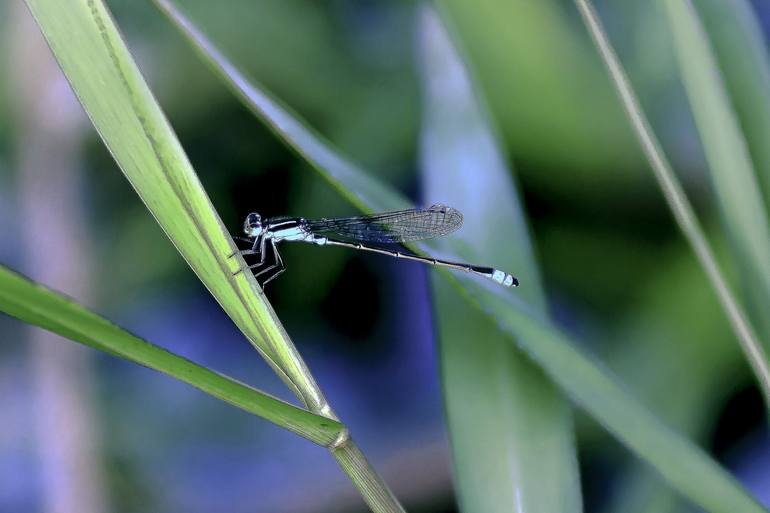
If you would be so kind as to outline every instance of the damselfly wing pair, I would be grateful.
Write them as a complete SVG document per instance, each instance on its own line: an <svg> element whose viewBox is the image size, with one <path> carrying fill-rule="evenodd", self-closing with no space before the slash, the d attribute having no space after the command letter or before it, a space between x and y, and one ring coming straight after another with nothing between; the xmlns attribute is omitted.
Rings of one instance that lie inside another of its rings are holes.
<svg viewBox="0 0 770 513"><path fill-rule="evenodd" d="M401 250L387 249L388 245L394 245L447 235L455 231L462 225L463 217L458 210L441 204L437 204L423 209L411 209L364 216L325 218L313 220L293 217L276 217L263 220L259 214L253 212L247 216L243 228L247 237L238 239L248 242L250 248L240 251L243 256L258 258L257 263L249 266L262 287L286 270L277 246L282 242L302 242L320 245L332 245L373 252L432 265L463 271L484 277L506 287L518 286L518 279L498 269L425 257Z"/></svg>

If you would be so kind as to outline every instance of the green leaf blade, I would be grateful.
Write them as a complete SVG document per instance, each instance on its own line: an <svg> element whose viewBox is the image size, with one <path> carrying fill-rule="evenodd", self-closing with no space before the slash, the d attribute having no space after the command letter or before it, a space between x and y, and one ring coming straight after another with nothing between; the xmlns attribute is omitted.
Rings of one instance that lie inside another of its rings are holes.
<svg viewBox="0 0 770 513"><path fill-rule="evenodd" d="M706 33L692 3L666 0L665 5L682 78L709 165L710 175L720 208L726 232L729 236L732 256L738 267L747 295L754 307L751 311L753 321L759 327L766 350L770 343L767 338L770 334L770 321L765 311L770 301L770 221L746 140ZM760 103L755 118L759 118L768 107ZM750 83L761 81L761 77L745 80ZM744 60L742 55L735 58L740 61ZM762 146L767 147L766 139Z"/></svg>
<svg viewBox="0 0 770 513"><path fill-rule="evenodd" d="M766 202L769 196L763 197L759 178L752 160L752 154L762 166L770 165L766 137L770 137L770 94L761 87L770 85L767 55L752 38L752 22L750 8L741 2L716 5L712 2L704 2L700 9L711 17L719 16L719 24L713 24L724 52L729 52L731 57L718 62L707 33L693 5L677 2L667 2L666 10L682 77L709 165L710 176L730 242L731 254L738 268L752 321L757 327L767 348L770 335L770 318L764 313L770 301L770 227ZM723 24L729 24L736 34L725 35ZM719 64L726 65L733 75L720 73ZM765 185L768 181L770 169L765 167ZM741 127L739 113L746 122ZM747 68L749 61L757 65ZM728 89L730 83L733 95Z"/></svg>
<svg viewBox="0 0 770 513"><path fill-rule="evenodd" d="M736 511L759 512L766 511L737 481L702 450L661 423L647 408L625 391L611 374L578 350L575 343L548 325L519 310L506 307L503 302L492 300L479 286L471 284L466 288L482 308L497 319L503 329L516 336L517 342L574 401L635 454L657 470L668 483L695 504L710 512L728 513Z"/></svg>
<svg viewBox="0 0 770 513"><path fill-rule="evenodd" d="M306 411L205 368L136 337L101 317L91 312L60 294L34 283L0 265L0 310L23 321L43 328L80 343L163 373L195 387L208 394L265 419L323 446L331 445L341 434L345 427L337 421Z"/></svg>
<svg viewBox="0 0 770 513"><path fill-rule="evenodd" d="M442 382L459 498L463 511L508 512L580 512L582 507L579 476L570 407L550 381L512 343L487 316L467 308L467 302L457 295L443 277L433 276L438 325ZM499 266L514 273L523 285L516 291L541 315L546 316L546 304L523 213L503 156L480 101L475 96L468 72L435 11L425 7L420 14L419 35L423 89L422 173L426 203L445 202L465 213L465 226L451 238L463 245L459 253L473 262Z"/></svg>
<svg viewBox="0 0 770 513"><path fill-rule="evenodd" d="M298 120L295 114L263 88L256 86L239 71L172 2L168 0L153 0L156 6L163 12L194 48L204 61L235 95L280 138L312 166L347 199L363 211L371 211L371 205L379 205L375 210L395 209L408 207L408 203L375 180L363 173L346 159L324 142L320 135Z"/></svg>
<svg viewBox="0 0 770 513"><path fill-rule="evenodd" d="M576 5L604 63L633 129L649 163L652 171L678 225L688 242L711 284L762 390L766 405L770 408L770 360L752 325L724 276L719 266L692 207L643 111L628 77L609 40L594 7L590 0L575 0Z"/></svg>
<svg viewBox="0 0 770 513"><path fill-rule="evenodd" d="M452 449L457 491L462 511L510 512L515 511L581 511L580 485L572 429L571 410L549 380L510 341L510 335L502 334L490 319L477 311L468 311L468 305L445 278L436 276L433 281L439 330L439 353L447 421Z"/></svg>
<svg viewBox="0 0 770 513"><path fill-rule="evenodd" d="M123 172L150 211L186 261L227 313L288 386L311 408L319 412L328 406L251 273L234 274L244 263L241 257L230 258L237 249L213 207L178 140L152 95L101 0L79 0L65 4L54 0L28 0L28 4L62 69L91 120Z"/></svg>
<svg viewBox="0 0 770 513"><path fill-rule="evenodd" d="M765 144L770 137L770 58L759 21L748 0L701 0L694 5L700 15L709 37L734 109L739 119L764 196L765 205L770 204L770 145Z"/></svg>

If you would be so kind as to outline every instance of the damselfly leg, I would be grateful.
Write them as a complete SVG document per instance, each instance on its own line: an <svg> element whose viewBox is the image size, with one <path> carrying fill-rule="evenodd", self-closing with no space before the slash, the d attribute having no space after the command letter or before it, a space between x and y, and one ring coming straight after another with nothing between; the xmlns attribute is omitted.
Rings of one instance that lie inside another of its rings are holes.
<svg viewBox="0 0 770 513"><path fill-rule="evenodd" d="M239 250L240 254L244 256L258 255L260 259L257 264L253 264L248 266L249 269L257 269L265 264L266 256L266 238L263 236L259 236L253 240L245 239L251 244L251 249ZM245 269L241 268L232 275L237 275ZM231 257L238 253L237 251Z"/></svg>
<svg viewBox="0 0 770 513"><path fill-rule="evenodd" d="M237 249L230 254L227 258L230 259L234 257L239 254L246 256L245 255L258 254L253 248L254 248L255 239L249 239L249 238L233 236L234 241L236 241L236 245ZM238 242L244 242L248 244L248 249L241 249L238 246ZM244 250L246 253L244 254Z"/></svg>
<svg viewBox="0 0 770 513"><path fill-rule="evenodd" d="M285 266L276 246L275 241L271 239L270 244L265 250L270 252L273 258L273 263L256 273L255 276L261 287L263 287L269 282L273 280L285 270Z"/></svg>
<svg viewBox="0 0 770 513"><path fill-rule="evenodd" d="M250 248L239 251L244 257L258 255L260 260L257 263L248 265L244 268L240 269L234 273L235 276L247 268L252 271L260 286L264 287L265 284L274 279L285 270L285 265L278 251L275 240L260 235L253 240L249 239L239 238L237 239L249 242Z"/></svg>

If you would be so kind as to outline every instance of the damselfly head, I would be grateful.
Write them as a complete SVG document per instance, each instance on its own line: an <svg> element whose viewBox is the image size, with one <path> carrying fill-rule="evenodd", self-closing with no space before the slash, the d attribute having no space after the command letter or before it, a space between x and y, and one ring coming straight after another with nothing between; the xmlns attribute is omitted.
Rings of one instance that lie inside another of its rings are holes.
<svg viewBox="0 0 770 513"><path fill-rule="evenodd" d="M250 213L244 222L244 231L247 236L252 237L257 237L262 234L263 230L264 230L262 225L261 216L256 213Z"/></svg>

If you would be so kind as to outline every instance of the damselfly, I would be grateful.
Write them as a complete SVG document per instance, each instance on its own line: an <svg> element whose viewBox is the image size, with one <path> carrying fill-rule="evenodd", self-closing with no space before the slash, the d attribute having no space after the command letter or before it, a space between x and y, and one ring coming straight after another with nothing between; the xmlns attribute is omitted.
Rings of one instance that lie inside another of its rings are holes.
<svg viewBox="0 0 770 513"><path fill-rule="evenodd" d="M277 247L279 243L286 241L338 246L367 251L468 272L485 277L507 287L518 286L518 280L510 274L493 268L442 260L385 248L377 245L398 244L442 236L452 233L462 225L463 217L459 210L439 204L423 209L410 209L365 216L313 219L278 217L263 220L258 213L250 213L244 223L244 231L248 238L240 238L250 243L250 248L240 252L245 256L255 255L260 259L257 263L249 266L262 286L274 279L286 269Z"/></svg>

